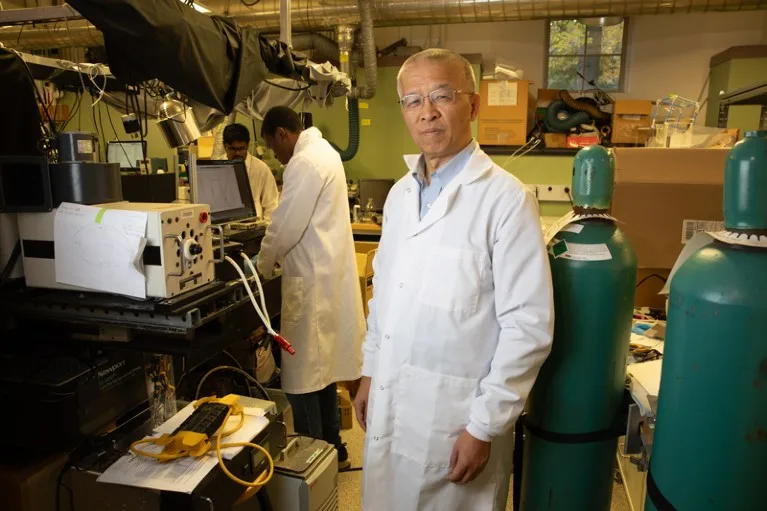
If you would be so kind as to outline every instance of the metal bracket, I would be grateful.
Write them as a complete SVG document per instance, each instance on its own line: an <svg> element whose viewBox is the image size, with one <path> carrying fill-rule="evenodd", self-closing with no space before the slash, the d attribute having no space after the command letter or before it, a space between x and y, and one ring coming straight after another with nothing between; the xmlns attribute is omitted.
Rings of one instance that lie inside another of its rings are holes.
<svg viewBox="0 0 767 511"><path fill-rule="evenodd" d="M219 238L219 248L218 246L219 257L214 259L214 263L221 263L226 260L225 247L225 239L224 234L223 227L219 225L209 225L208 229L215 232Z"/></svg>
<svg viewBox="0 0 767 511"><path fill-rule="evenodd" d="M171 277L179 277L184 275L186 271L187 267L186 268L187 261L184 252L184 243L182 237L179 235L165 235L163 239L174 239L178 242L179 250L180 264L180 268L181 268L179 273L172 273L170 272L166 274Z"/></svg>

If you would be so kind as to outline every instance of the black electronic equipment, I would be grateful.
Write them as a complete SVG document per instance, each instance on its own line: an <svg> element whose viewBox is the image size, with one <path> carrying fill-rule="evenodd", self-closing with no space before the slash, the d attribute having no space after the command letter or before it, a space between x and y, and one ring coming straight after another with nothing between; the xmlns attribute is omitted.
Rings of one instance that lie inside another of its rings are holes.
<svg viewBox="0 0 767 511"><path fill-rule="evenodd" d="M99 433L114 420L147 401L148 395L141 354L137 352L74 348L66 350L39 346L28 349L16 344L14 348L9 347L0 354L0 394L6 406L15 411L0 421L0 445L19 448L25 447L43 450L64 447L87 436Z"/></svg>
<svg viewBox="0 0 767 511"><path fill-rule="evenodd" d="M53 198L48 161L45 156L0 156L0 212L9 213L50 211L53 207Z"/></svg>
<svg viewBox="0 0 767 511"><path fill-rule="evenodd" d="M140 174L124 174L121 176L122 186L122 193L123 199L130 202L145 203L171 203L176 200L176 178L174 174L152 174L148 175Z"/></svg>

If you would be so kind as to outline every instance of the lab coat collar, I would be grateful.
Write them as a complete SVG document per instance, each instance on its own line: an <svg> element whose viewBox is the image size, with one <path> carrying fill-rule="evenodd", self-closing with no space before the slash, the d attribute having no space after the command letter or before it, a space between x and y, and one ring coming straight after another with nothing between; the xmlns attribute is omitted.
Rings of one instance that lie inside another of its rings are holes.
<svg viewBox="0 0 767 511"><path fill-rule="evenodd" d="M407 189L407 194L405 200L405 209L409 220L408 237L416 236L444 217L448 212L460 187L472 183L491 170L494 161L477 146L466 165L442 192L424 218L420 220L419 205L419 195L417 185L417 178L411 174L416 171L422 155L405 155L404 159L408 167L408 178L414 181Z"/></svg>
<svg viewBox="0 0 767 511"><path fill-rule="evenodd" d="M312 127L305 130L300 133L294 149L294 155L299 153L304 150L315 140L323 138L321 133L319 129L315 127Z"/></svg>

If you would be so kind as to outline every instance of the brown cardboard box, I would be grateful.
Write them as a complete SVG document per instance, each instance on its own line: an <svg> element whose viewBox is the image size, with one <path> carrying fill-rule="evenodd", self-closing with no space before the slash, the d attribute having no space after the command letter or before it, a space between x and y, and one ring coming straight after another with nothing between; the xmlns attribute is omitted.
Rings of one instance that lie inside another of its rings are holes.
<svg viewBox="0 0 767 511"><path fill-rule="evenodd" d="M724 166L728 150L721 149L615 148L614 152L616 164L615 189L611 213L621 222L620 227L630 240L638 256L640 268L671 269L683 247L683 243L698 231L716 229L717 225L707 225L708 221L721 222Z"/></svg>
<svg viewBox="0 0 767 511"><path fill-rule="evenodd" d="M648 100L616 100L613 111L611 134L611 142L614 144L634 144L641 145L646 143L649 134L649 130L640 128L648 128L651 124L651 117L653 103Z"/></svg>
<svg viewBox="0 0 767 511"><path fill-rule="evenodd" d="M544 143L546 148L567 148L567 141L568 137L566 133L544 133Z"/></svg>
<svg viewBox="0 0 767 511"><path fill-rule="evenodd" d="M356 253L357 267L358 276L360 283L360 287L363 304L363 310L366 318L369 312L368 303L372 298L373 292L373 260L375 256L376 250L372 250L365 253Z"/></svg>
<svg viewBox="0 0 767 511"><path fill-rule="evenodd" d="M352 404L349 393L346 389L337 389L337 400L339 412L341 429L344 430L352 429L353 425L353 417Z"/></svg>
<svg viewBox="0 0 767 511"><path fill-rule="evenodd" d="M52 511L55 507L55 500L57 481L58 476L66 465L68 457L66 453L60 453L41 458L35 458L32 454L23 462L12 462L5 459L0 467L0 509L11 511ZM67 505L66 492L62 492L62 506ZM65 476L64 483L68 483L69 479Z"/></svg>
<svg viewBox="0 0 767 511"><path fill-rule="evenodd" d="M527 135L532 126L534 103L530 97L530 82L524 80L516 81L490 80L482 80L480 87L481 103L479 112L478 141L480 145L524 145L527 140Z"/></svg>

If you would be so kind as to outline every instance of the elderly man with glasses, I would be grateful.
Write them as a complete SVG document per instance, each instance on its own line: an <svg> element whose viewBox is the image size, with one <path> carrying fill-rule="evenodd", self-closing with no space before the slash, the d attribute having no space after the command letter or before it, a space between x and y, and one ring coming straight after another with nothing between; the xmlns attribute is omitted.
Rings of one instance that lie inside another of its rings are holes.
<svg viewBox="0 0 767 511"><path fill-rule="evenodd" d="M505 509L511 469L511 432L549 350L553 331L553 302L550 272L535 199L516 178L492 162L472 138L470 123L476 119L480 103L471 66L462 56L446 50L426 50L409 58L398 73L398 89L404 121L422 154L404 157L410 171L392 188L385 206L382 239L375 259L374 296L370 303L369 329L364 345L363 379L355 403L358 420L367 433L364 458L363 508L367 511L499 511Z"/></svg>

